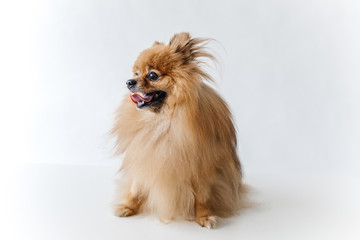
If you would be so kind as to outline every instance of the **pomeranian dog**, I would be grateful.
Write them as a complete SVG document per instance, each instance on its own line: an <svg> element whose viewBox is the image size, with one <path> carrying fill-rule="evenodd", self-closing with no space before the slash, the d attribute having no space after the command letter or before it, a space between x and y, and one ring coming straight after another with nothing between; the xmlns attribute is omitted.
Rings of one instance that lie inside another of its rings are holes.
<svg viewBox="0 0 360 240"><path fill-rule="evenodd" d="M211 78L202 67L204 58L215 58L204 49L209 40L191 37L189 33L174 34L168 45L156 41L152 47L141 52L133 67L133 78L125 82L130 92L130 96L126 96L117 112L116 122L112 132L116 138L116 152L123 155L122 172L115 212L120 218L146 212L155 213L163 222L181 218L197 222L201 227L214 228L219 217L227 217L235 214L242 204L244 192L242 181L241 167L236 150L236 134L231 113L226 103L207 83Z"/></svg>

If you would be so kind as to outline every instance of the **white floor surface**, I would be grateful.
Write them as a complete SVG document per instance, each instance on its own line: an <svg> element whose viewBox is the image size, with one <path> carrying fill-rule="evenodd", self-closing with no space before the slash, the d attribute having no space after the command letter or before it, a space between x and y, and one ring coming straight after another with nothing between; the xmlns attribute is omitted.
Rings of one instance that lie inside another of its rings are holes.
<svg viewBox="0 0 360 240"><path fill-rule="evenodd" d="M250 196L257 205L253 208L245 210L237 217L220 220L217 228L213 230L205 229L192 222L183 221L166 224L159 222L157 218L149 216L138 216L126 218L119 218L112 215L111 209L113 185L117 168L110 166L39 165L28 165L17 169L10 179L8 184L11 188L6 209L6 229L2 229L2 234L7 234L0 239L71 240L75 239L84 240L155 239L241 239L247 240L256 239L292 240L327 239L360 239L360 190L358 177L342 174L295 174L291 176L287 174L246 174L245 181L253 187Z"/></svg>

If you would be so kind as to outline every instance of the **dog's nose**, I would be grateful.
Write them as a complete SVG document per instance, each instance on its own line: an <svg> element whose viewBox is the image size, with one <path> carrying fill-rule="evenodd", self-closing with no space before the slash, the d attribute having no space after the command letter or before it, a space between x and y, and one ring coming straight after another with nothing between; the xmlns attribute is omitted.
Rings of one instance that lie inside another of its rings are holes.
<svg viewBox="0 0 360 240"><path fill-rule="evenodd" d="M131 87L135 85L136 85L137 81L133 79L130 79L129 81L128 79L126 83L127 87Z"/></svg>

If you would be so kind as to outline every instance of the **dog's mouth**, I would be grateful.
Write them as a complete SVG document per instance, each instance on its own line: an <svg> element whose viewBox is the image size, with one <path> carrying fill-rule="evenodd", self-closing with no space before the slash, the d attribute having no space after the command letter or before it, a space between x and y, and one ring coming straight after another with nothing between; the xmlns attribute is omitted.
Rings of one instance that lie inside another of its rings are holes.
<svg viewBox="0 0 360 240"><path fill-rule="evenodd" d="M136 105L138 109L141 109L147 107L161 107L162 103L163 103L166 96L166 92L162 91L154 91L156 92L145 93L137 92L130 95L131 99Z"/></svg>

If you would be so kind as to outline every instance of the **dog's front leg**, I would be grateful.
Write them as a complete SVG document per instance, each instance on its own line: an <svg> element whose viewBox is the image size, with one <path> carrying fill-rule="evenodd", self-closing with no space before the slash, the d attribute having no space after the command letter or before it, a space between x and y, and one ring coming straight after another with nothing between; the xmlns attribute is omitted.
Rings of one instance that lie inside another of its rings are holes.
<svg viewBox="0 0 360 240"><path fill-rule="evenodd" d="M129 188L129 193L122 198L120 203L115 206L115 215L119 216L120 217L126 217L134 215L138 213L141 206L144 200L142 195L141 195L139 190L135 182L132 182L130 190Z"/></svg>
<svg viewBox="0 0 360 240"><path fill-rule="evenodd" d="M209 206L208 207L205 200L201 198L196 196L195 199L196 220L196 221L201 227L205 227L211 229L215 227L217 222L217 217L213 215L212 214L210 209Z"/></svg>
<svg viewBox="0 0 360 240"><path fill-rule="evenodd" d="M130 192L122 201L122 203L116 205L115 211L115 215L119 216L120 217L126 217L131 216L137 214L141 204L141 199L132 195Z"/></svg>

